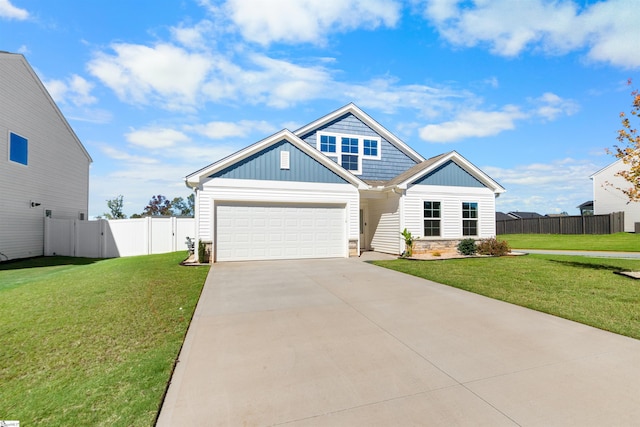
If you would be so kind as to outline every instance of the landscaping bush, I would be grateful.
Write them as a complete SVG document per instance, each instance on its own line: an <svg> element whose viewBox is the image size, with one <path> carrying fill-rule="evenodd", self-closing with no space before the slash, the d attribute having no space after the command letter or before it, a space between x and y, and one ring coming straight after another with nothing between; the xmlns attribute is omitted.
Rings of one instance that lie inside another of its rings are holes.
<svg viewBox="0 0 640 427"><path fill-rule="evenodd" d="M458 251L463 255L473 255L475 254L477 250L476 242L474 239L468 238L470 239L465 239L461 240L457 247Z"/></svg>
<svg viewBox="0 0 640 427"><path fill-rule="evenodd" d="M477 245L477 253L482 255L499 256L503 256L509 253L511 249L506 241L498 241L496 238L482 239Z"/></svg>

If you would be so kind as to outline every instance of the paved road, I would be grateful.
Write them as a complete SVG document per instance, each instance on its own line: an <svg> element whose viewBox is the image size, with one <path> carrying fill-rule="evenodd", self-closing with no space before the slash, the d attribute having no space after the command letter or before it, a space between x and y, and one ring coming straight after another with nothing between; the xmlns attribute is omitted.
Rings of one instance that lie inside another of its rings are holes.
<svg viewBox="0 0 640 427"><path fill-rule="evenodd" d="M350 259L223 263L214 265L207 279L159 417L158 426L243 426L260 425L315 426L461 425L512 426L611 426L638 425L640 418L640 341L635 340Z"/></svg>

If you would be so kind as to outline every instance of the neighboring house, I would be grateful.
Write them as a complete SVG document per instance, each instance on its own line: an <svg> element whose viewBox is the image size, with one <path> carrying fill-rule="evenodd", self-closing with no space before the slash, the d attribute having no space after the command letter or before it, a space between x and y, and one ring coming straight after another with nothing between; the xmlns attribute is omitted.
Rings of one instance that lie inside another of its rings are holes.
<svg viewBox="0 0 640 427"><path fill-rule="evenodd" d="M529 212L511 211L513 212L508 212L507 215L512 219L526 219L539 218L544 216L535 212Z"/></svg>
<svg viewBox="0 0 640 427"><path fill-rule="evenodd" d="M455 151L425 159L352 103L292 132L285 129L238 152L189 175L185 179L187 185L196 191L196 238L210 247L212 261L276 259L356 256L366 249L400 255L404 250L404 242L400 233L405 227L417 238L415 254L429 248L455 245L462 238L483 238L495 236L495 197L506 190Z"/></svg>
<svg viewBox="0 0 640 427"><path fill-rule="evenodd" d="M580 211L580 215L583 216L589 216L594 215L594 203L592 200L588 200L590 201L585 202L578 206L577 207Z"/></svg>
<svg viewBox="0 0 640 427"><path fill-rule="evenodd" d="M620 171L628 169L628 166L620 159L598 171L589 177L593 182L593 213L596 215L607 214L617 212L624 212L624 228L625 232L635 232L635 222L640 222L640 202L630 202L628 197L621 191L617 188L630 188L631 184L623 178L615 175Z"/></svg>
<svg viewBox="0 0 640 427"><path fill-rule="evenodd" d="M86 219L88 207L89 171L91 158L33 70L22 55L0 51L0 144L0 261L43 255L44 241L44 217Z"/></svg>
<svg viewBox="0 0 640 427"><path fill-rule="evenodd" d="M513 220L514 218L502 212L496 212L496 221Z"/></svg>

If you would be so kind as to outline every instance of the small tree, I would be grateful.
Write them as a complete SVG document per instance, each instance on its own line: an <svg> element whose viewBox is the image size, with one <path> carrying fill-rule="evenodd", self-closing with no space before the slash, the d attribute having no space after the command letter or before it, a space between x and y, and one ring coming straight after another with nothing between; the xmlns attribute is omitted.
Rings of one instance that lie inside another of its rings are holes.
<svg viewBox="0 0 640 427"><path fill-rule="evenodd" d="M629 166L627 170L623 170L616 173L616 176L620 176L630 183L631 187L625 188L615 187L623 192L629 199L629 201L640 201L640 136L637 131L637 129L632 127L628 115L621 111L620 116L623 128L618 131L617 139L623 146L614 145L614 150L612 154L617 158L622 160L624 164ZM633 100L630 115L636 118L640 118L640 92L636 89L631 92ZM630 79L628 85L632 84ZM613 186L613 184L608 183L606 184Z"/></svg>
<svg viewBox="0 0 640 427"><path fill-rule="evenodd" d="M126 215L123 212L123 195L119 195L111 200L106 201L110 212L103 214L105 218L110 219L125 219Z"/></svg>
<svg viewBox="0 0 640 427"><path fill-rule="evenodd" d="M413 243L415 239L412 235L410 231L409 231L405 228L401 233L404 239L405 243L405 250L403 254L403 257L411 257L412 255Z"/></svg>
<svg viewBox="0 0 640 427"><path fill-rule="evenodd" d="M171 204L171 208L172 214L177 216L181 216L194 217L194 194L190 194L186 200L181 197L176 197L172 200Z"/></svg>
<svg viewBox="0 0 640 427"><path fill-rule="evenodd" d="M171 201L162 195L153 195L149 203L144 209L141 216L171 216Z"/></svg>

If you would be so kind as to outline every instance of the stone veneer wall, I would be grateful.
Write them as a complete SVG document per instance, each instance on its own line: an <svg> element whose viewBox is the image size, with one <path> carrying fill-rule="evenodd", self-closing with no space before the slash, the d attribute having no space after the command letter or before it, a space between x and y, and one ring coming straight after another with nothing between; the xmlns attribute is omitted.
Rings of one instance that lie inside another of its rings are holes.
<svg viewBox="0 0 640 427"><path fill-rule="evenodd" d="M349 257L358 257L359 255L358 244L358 240L356 239L350 239L349 242Z"/></svg>
<svg viewBox="0 0 640 427"><path fill-rule="evenodd" d="M457 247L460 242L460 239L446 240L425 240L419 239L414 241L413 246L413 255L429 254L435 251L442 253L440 254L449 253L457 253Z"/></svg>

